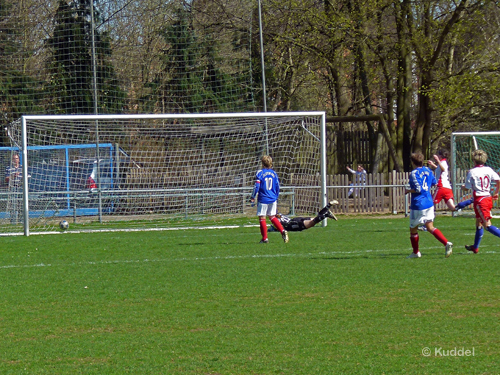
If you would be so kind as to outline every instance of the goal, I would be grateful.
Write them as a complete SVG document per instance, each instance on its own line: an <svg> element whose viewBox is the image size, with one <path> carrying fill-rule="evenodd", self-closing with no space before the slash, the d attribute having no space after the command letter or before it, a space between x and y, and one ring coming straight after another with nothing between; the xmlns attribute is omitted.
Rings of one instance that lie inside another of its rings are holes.
<svg viewBox="0 0 500 375"><path fill-rule="evenodd" d="M24 116L10 127L8 133L12 146L0 148L0 159L6 168L11 167L12 154L19 153L22 164L22 189L15 191L10 186L3 186L0 217L0 232L21 231L25 234L56 230L61 219L67 220L70 224L92 222L95 228L118 226L122 228L139 228L155 226L195 225L198 218L222 218L255 215L255 210L247 202L253 188L255 173L260 167L260 159L263 154L271 155L281 183L281 191L278 208L284 214L312 214L326 203L326 129L324 112L286 112L280 113L174 114L120 115Z"/></svg>
<svg viewBox="0 0 500 375"><path fill-rule="evenodd" d="M495 131L489 132L460 132L452 133L451 140L451 180L454 191L455 200L458 202L471 197L471 192L464 192L461 188L465 180L468 170L475 166L474 165L472 158L472 151L479 149L486 151L488 155L488 159L486 164L498 172L500 172L500 132ZM497 201L493 208L495 213L499 213ZM472 210L472 205L466 209Z"/></svg>

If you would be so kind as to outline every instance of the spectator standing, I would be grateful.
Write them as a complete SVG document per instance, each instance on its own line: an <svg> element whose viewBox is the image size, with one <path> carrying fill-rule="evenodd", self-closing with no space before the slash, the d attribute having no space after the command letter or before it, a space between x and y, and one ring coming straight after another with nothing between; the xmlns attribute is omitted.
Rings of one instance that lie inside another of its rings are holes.
<svg viewBox="0 0 500 375"><path fill-rule="evenodd" d="M367 173L366 171L360 163L357 167L357 171L347 166L347 169L350 173L354 174L354 182L350 184L351 187L348 192L348 197L350 197L353 193L354 192L356 197L358 194L359 188L354 188L354 186L366 185L366 179Z"/></svg>
<svg viewBox="0 0 500 375"><path fill-rule="evenodd" d="M9 188L8 205L9 205L8 210L10 215L10 219L12 224L17 224L19 221L19 212L22 206L21 202L22 182L22 166L20 162L20 157L18 153L14 153L11 158L11 162L10 165L6 167L5 174L5 181Z"/></svg>

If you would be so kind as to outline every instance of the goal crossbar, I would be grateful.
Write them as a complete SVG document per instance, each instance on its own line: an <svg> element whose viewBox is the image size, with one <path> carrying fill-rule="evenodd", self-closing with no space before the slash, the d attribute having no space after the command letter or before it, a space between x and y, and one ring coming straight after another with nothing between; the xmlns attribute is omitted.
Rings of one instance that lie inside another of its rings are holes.
<svg viewBox="0 0 500 375"><path fill-rule="evenodd" d="M68 155L68 150L74 153L84 148L92 150L97 154L89 158L97 160L97 182L101 179L99 169L103 144L107 145L104 160L113 177L112 188L96 188L100 200L115 196L119 200L130 200L141 191L161 191L165 193L161 198L151 197L159 201L182 196L181 192L194 190L199 191L190 198L195 200L207 210L211 210L203 192L215 191L211 196L218 196L217 189L225 192L219 195L229 200L233 195L242 197L249 188L249 175L256 172L262 153L270 154L278 165L286 185L300 183L304 186L318 183L319 191L314 207L327 205L326 162L326 112L312 111L299 112L191 114L81 115L26 115L21 118L18 138L12 137L13 144L20 149L23 173L22 178L23 227L25 236L30 235L30 218L33 214L30 187L34 185L34 177L30 175L30 161L50 158L49 164L56 164L63 172L87 161L88 157ZM192 179L197 181L192 188L170 168L167 173L173 177L169 186L145 186L128 183L134 179L138 181L169 180L162 175L164 163L181 166L186 180ZM127 163L138 165L146 164L145 168L128 170L126 177L115 177L125 161L113 155L121 151L124 137L130 142L127 152ZM234 171L238 166L238 153L246 166L241 172L243 183L233 181L240 180ZM54 152L66 149L66 156L55 160L53 155L47 157L43 152ZM220 180L213 186L205 183L209 176ZM44 207L47 212L61 214L66 211ZM38 184L39 194L51 195L60 190L44 193ZM127 178L126 190L117 182ZM91 134L80 143L75 143L77 138L82 137ZM232 181L228 186L224 186L224 177ZM89 146L89 139L96 143L96 147ZM312 212L310 204L302 209ZM99 218L102 214L101 205L99 201ZM156 206L148 209L154 211L160 209ZM64 192L71 196L69 188ZM177 188L178 194L170 193ZM49 123L51 128L44 128ZM179 186L174 185L179 180Z"/></svg>

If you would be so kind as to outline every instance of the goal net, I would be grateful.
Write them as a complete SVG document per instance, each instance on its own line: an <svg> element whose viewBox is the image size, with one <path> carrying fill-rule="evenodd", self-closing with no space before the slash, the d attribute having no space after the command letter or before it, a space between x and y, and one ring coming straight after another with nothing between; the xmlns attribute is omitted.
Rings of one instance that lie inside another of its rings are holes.
<svg viewBox="0 0 500 375"><path fill-rule="evenodd" d="M253 188L256 171L261 167L260 159L263 154L271 154L281 183L279 211L286 214L312 214L326 202L325 116L323 112L295 112L291 113L271 113L140 115L25 116L10 127L8 133L13 145L0 148L0 158L6 170L13 171L15 155L20 157L21 177L4 185L0 205L0 231L5 232L42 232L57 229L60 220L68 220L71 230L85 223L85 228L103 229L101 227L139 228L155 226L196 225L197 219L255 216L255 207L251 207L248 200Z"/></svg>
<svg viewBox="0 0 500 375"><path fill-rule="evenodd" d="M471 191L464 191L460 188L464 183L468 170L475 166L472 157L473 150L481 149L488 153L488 159L486 164L498 172L500 172L500 132L493 131L491 132L462 132L452 133L451 140L451 152L452 156L451 167L452 171L451 176L455 199L458 202L472 197ZM494 212L498 214L498 202L494 200ZM472 206L468 206L465 210L472 211Z"/></svg>

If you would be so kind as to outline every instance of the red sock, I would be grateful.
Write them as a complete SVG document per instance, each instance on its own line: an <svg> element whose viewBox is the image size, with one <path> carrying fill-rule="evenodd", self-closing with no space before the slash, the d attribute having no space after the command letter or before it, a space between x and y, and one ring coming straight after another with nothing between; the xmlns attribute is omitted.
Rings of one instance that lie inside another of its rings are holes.
<svg viewBox="0 0 500 375"><path fill-rule="evenodd" d="M267 226L266 219L264 218L260 218L260 230L262 237L263 240L266 240L268 236L267 235Z"/></svg>
<svg viewBox="0 0 500 375"><path fill-rule="evenodd" d="M279 230L278 231L282 233L284 229L281 223L277 217L273 216L271 219L271 221L275 228Z"/></svg>
<svg viewBox="0 0 500 375"><path fill-rule="evenodd" d="M444 245L446 245L448 241L447 240L439 229L435 228L431 233L435 236L435 238L439 241Z"/></svg>
<svg viewBox="0 0 500 375"><path fill-rule="evenodd" d="M411 234L410 238L412 247L413 249L413 253L417 254L419 251L419 246L418 248L419 240L419 235L417 234Z"/></svg>

